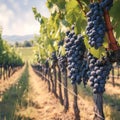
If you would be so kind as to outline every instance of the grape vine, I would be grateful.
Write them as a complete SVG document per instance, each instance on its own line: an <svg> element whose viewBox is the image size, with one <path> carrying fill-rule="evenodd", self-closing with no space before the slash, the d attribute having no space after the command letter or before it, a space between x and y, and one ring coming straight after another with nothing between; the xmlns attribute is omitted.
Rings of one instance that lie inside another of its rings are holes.
<svg viewBox="0 0 120 120"><path fill-rule="evenodd" d="M102 15L103 17L103 12L99 4L100 3L95 2L97 3L94 3L90 4L90 11L86 14L88 22L88 24L86 28L86 32L89 37L89 45L90 43L91 47L95 47L97 50L101 45L102 47L103 41L104 43L104 38L106 29L104 21Z"/></svg>
<svg viewBox="0 0 120 120"><path fill-rule="evenodd" d="M81 74L82 70L80 66L82 66L83 62L84 55L85 49L83 38L84 37L80 35L76 36L74 32L74 26L72 26L72 30L70 33L70 31L66 33L67 37L65 41L66 42L65 47L67 58L69 72L69 78L71 79L71 83L73 84L76 83L80 84L81 82L82 77Z"/></svg>
<svg viewBox="0 0 120 120"><path fill-rule="evenodd" d="M84 85L86 85L89 78L90 82L90 85L92 88L95 100L95 105L96 107L95 112L104 118L103 109L103 103L102 96L105 90L105 85L111 69L113 63L117 61L118 63L120 60L120 56L119 52L120 48L118 44L120 36L119 27L117 25L115 29L111 25L115 26L119 21L120 15L117 14L120 9L119 5L120 1L106 0L100 0L96 1L92 0L89 1L85 0L69 0L71 1L61 0L55 1L51 0L47 0L47 6L50 10L50 17L46 18L37 12L35 8L33 10L35 17L41 24L40 31L41 35L39 41L40 48L38 52L40 51L40 57L45 61L48 57L51 58L48 63L54 63L55 66L58 61L62 74L66 70L66 66L68 69L69 77L74 87L75 91L77 94L76 83L80 84L83 80ZM96 119L100 117L95 115ZM57 52L60 50L62 53ZM86 55L87 51L89 53ZM80 113L77 111L78 115ZM116 38L118 39L116 42ZM47 53L45 54L41 52Z"/></svg>

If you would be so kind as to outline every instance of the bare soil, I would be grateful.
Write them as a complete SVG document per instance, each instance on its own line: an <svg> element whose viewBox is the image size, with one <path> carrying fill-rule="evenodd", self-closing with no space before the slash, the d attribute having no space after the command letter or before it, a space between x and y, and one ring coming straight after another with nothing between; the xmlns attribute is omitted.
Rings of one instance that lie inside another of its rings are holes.
<svg viewBox="0 0 120 120"><path fill-rule="evenodd" d="M29 120L74 120L73 101L73 94L69 93L69 101L70 107L68 112L66 113L64 113L64 107L60 104L59 99L58 99L50 92L48 92L47 83L38 76L29 65L29 90L26 97L27 104L28 104L26 108L23 104L23 106L19 108L16 114L17 114L26 119L23 120L28 120L25 118L29 118ZM78 97L78 103L80 110L80 114L81 120L93 120L94 115L93 108L94 106L92 98L90 98L86 96L83 98L79 96ZM104 105L104 110L106 118L106 120L113 120L111 119L119 120L119 118L117 118L118 114L116 111L111 110L110 106ZM106 93L112 95L116 93L116 94L120 94L116 91L119 91L119 86L116 86L115 88L110 84L112 83L107 83L106 88ZM119 84L118 80L117 83ZM111 81L110 79L109 81ZM63 88L62 89L63 91Z"/></svg>
<svg viewBox="0 0 120 120"><path fill-rule="evenodd" d="M21 116L23 116L32 120L74 120L73 104L73 97L70 93L69 95L70 107L68 112L66 113L64 113L64 107L60 104L59 99L56 98L53 94L54 93L48 92L47 85L47 83L43 80L41 80L39 76L35 73L31 67L29 67L29 72L30 76L29 81L29 86L30 86L26 100L29 101L27 108L26 109L23 105L22 109L21 107L17 113L18 114ZM78 100L79 107L81 108L80 114L81 118L81 120L92 120L93 118L93 106L90 106L89 102L84 101L84 99L80 98L80 100Z"/></svg>

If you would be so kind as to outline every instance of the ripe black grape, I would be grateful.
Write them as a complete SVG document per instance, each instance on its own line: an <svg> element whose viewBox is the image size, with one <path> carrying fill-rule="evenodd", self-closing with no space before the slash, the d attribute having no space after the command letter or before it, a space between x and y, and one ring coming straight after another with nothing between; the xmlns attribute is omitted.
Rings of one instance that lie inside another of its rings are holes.
<svg viewBox="0 0 120 120"><path fill-rule="evenodd" d="M65 45L64 44L64 40L60 40L62 41L59 41L58 46L58 56L57 54L58 63L60 70L62 73L66 72L67 68L67 60L66 55L62 55L60 51L59 51L61 46ZM70 31L67 31L66 34L68 35Z"/></svg>
<svg viewBox="0 0 120 120"><path fill-rule="evenodd" d="M80 84L82 80L82 76L83 77L86 75L84 74L86 71L86 69L83 70L83 67L85 67L83 59L84 59L85 46L84 43L83 36L81 35L76 35L74 31L74 26L72 26L72 30L69 33L69 35L67 31L67 38L65 39L66 45L65 43L65 48L67 57L67 61L68 65L69 75L68 75L71 80L72 85L73 84L76 83ZM87 83L85 82L84 82L85 84Z"/></svg>
<svg viewBox="0 0 120 120"><path fill-rule="evenodd" d="M95 2L95 3L90 4L90 10L86 15L88 20L88 24L86 28L86 34L88 35L89 39L88 43L89 43L91 47L95 47L97 49L102 46L103 42L104 42L104 38L106 29L103 17L103 11L99 4L100 3Z"/></svg>
<svg viewBox="0 0 120 120"><path fill-rule="evenodd" d="M88 53L89 62L90 74L89 81L90 79L90 85L93 89L93 92L96 93L103 93L105 90L105 86L106 80L112 67L112 65L107 57L104 57L100 59L94 57L92 54Z"/></svg>
<svg viewBox="0 0 120 120"><path fill-rule="evenodd" d="M59 55L58 58L58 64L60 68L60 70L63 74L66 70L67 66L67 59L65 55Z"/></svg>
<svg viewBox="0 0 120 120"><path fill-rule="evenodd" d="M89 68L89 67L88 63L86 59L83 59L83 63L81 67L81 72L82 80L85 87L87 83L89 78L90 73Z"/></svg>
<svg viewBox="0 0 120 120"><path fill-rule="evenodd" d="M102 0L102 2L100 4L101 8L106 9L108 12L110 10L113 5L113 0Z"/></svg>

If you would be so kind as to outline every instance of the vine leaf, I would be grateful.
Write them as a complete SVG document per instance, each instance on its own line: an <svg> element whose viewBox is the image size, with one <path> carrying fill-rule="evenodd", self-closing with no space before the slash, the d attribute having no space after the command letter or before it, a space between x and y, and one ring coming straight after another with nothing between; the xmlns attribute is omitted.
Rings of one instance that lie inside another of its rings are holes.
<svg viewBox="0 0 120 120"><path fill-rule="evenodd" d="M100 47L99 49L95 49L95 48L90 46L88 42L88 37L85 37L84 42L86 47L89 51L94 57L99 58L102 56L106 56L106 52L104 47Z"/></svg>
<svg viewBox="0 0 120 120"><path fill-rule="evenodd" d="M75 27L75 32L76 34L83 33L87 24L84 16L83 15L82 13L81 16L79 16L76 22Z"/></svg>
<svg viewBox="0 0 120 120"><path fill-rule="evenodd" d="M65 47L64 46L60 46L59 51L59 52L61 55L65 55Z"/></svg>

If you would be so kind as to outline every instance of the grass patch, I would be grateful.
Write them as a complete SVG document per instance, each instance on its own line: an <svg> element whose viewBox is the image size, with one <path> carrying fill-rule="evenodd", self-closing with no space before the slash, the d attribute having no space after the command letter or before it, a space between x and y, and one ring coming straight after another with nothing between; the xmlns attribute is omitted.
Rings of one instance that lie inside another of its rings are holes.
<svg viewBox="0 0 120 120"><path fill-rule="evenodd" d="M106 120L120 120L120 98L116 95L109 95L105 92L103 95L104 103L104 112ZM84 86L81 82L81 84L76 86L78 86L78 95L83 98L84 98L85 101L91 101L91 104L93 104L93 94L92 89L88 84L85 88ZM72 92L73 88L72 90L72 85L69 78L68 79L68 87Z"/></svg>
<svg viewBox="0 0 120 120"><path fill-rule="evenodd" d="M17 48L16 48L18 52L19 52L22 57L24 61L31 61L33 59L34 55L34 51L33 47L19 47Z"/></svg>
<svg viewBox="0 0 120 120"><path fill-rule="evenodd" d="M120 99L115 95L109 95L106 93L103 94L104 104L104 112L107 119L105 120L120 120ZM88 85L85 89L82 83L81 85L78 86L78 94L83 98L89 101L93 101L93 95L92 90ZM69 82L69 84L72 84L70 82ZM68 85L70 86L72 85L70 85Z"/></svg>
<svg viewBox="0 0 120 120"><path fill-rule="evenodd" d="M26 67L22 75L16 84L12 86L11 87L8 91L6 91L3 97L2 102L0 102L0 120L6 120L4 119L9 120L16 120L14 119L15 115L16 105L19 104L21 104L23 94L28 90L28 80L29 76L28 69L28 65L26 65Z"/></svg>

